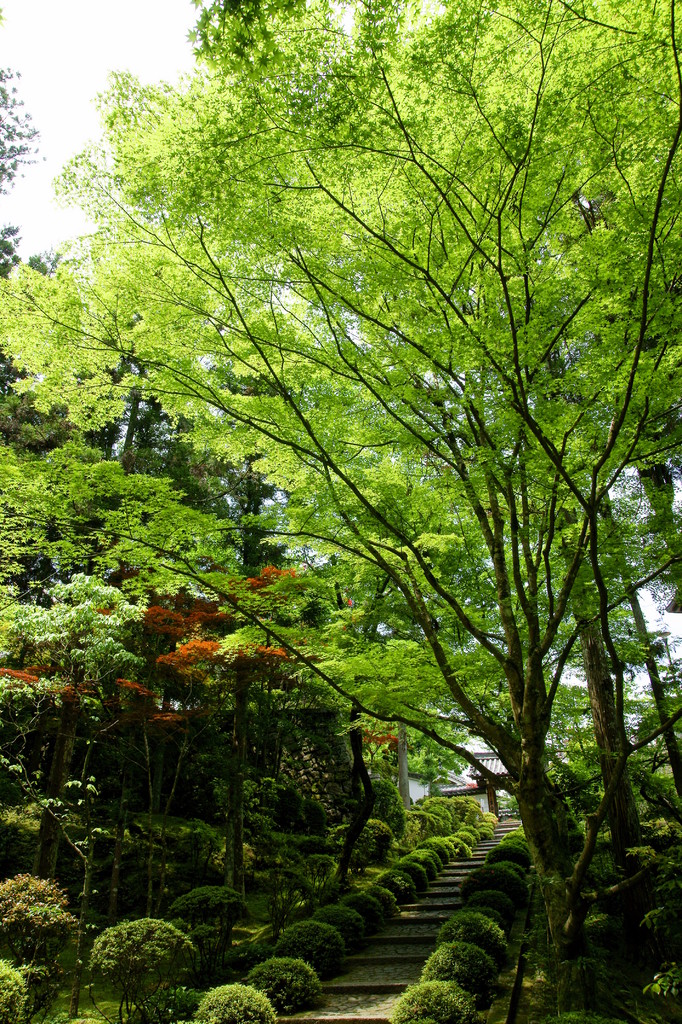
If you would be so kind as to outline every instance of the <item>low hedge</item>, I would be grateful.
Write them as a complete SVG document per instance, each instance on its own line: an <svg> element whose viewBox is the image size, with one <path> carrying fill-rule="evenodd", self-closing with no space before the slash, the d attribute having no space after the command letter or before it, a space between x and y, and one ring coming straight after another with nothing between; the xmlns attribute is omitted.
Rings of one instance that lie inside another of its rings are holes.
<svg viewBox="0 0 682 1024"><path fill-rule="evenodd" d="M410 875L398 868L395 868L390 871L386 872L380 876L377 881L379 885L389 890L395 897L398 903L406 903L413 902L416 898L416 886Z"/></svg>
<svg viewBox="0 0 682 1024"><path fill-rule="evenodd" d="M290 957L303 960L311 966L321 978L329 977L338 972L342 965L345 953L344 941L338 930L330 924L310 919L293 924L282 933L275 947L275 957Z"/></svg>
<svg viewBox="0 0 682 1024"><path fill-rule="evenodd" d="M318 920L331 925L338 930L344 941L345 950L358 950L364 945L365 935L365 922L361 914L350 906L338 904L333 904L319 908L313 915L313 920Z"/></svg>
<svg viewBox="0 0 682 1024"><path fill-rule="evenodd" d="M523 906L526 902L528 894L528 888L525 881L515 869L502 862L496 865L485 866L473 870L462 882L460 889L460 894L463 902L467 903L472 893L483 890L499 890L508 895L517 908Z"/></svg>
<svg viewBox="0 0 682 1024"><path fill-rule="evenodd" d="M24 1013L27 1001L27 989L26 982L22 973L6 960L0 960L0 1024L16 1024L24 1020Z"/></svg>
<svg viewBox="0 0 682 1024"><path fill-rule="evenodd" d="M437 945L454 942L467 942L480 946L496 963L500 967L505 963L507 947L505 935L501 928L488 917L483 914L472 911L463 910L456 913L443 924L437 936Z"/></svg>
<svg viewBox="0 0 682 1024"><path fill-rule="evenodd" d="M498 972L496 964L492 957L479 946L472 943L459 941L441 944L427 960L421 975L421 981L455 981L467 991L475 996L478 1007L488 1004Z"/></svg>
<svg viewBox="0 0 682 1024"><path fill-rule="evenodd" d="M455 982L437 981L425 981L409 987L397 1003L390 1019L392 1024L410 1024L415 1021L432 1021L436 1024L478 1024L478 1015L473 997Z"/></svg>
<svg viewBox="0 0 682 1024"><path fill-rule="evenodd" d="M494 864L502 861L511 862L515 862L525 869L529 868L531 864L531 858L530 853L526 845L516 841L508 841L504 840L494 848L490 850L486 857L485 864Z"/></svg>
<svg viewBox="0 0 682 1024"><path fill-rule="evenodd" d="M449 862L455 858L455 846L449 838L441 837L435 837L425 840L420 844L420 848L423 848L435 851L441 861L442 867L445 867Z"/></svg>
<svg viewBox="0 0 682 1024"><path fill-rule="evenodd" d="M211 990L201 999L194 1020L211 1024L276 1024L276 1016L270 1001L263 993L250 986L238 984L220 986Z"/></svg>
<svg viewBox="0 0 682 1024"><path fill-rule="evenodd" d="M417 848L409 853L409 859L420 863L426 872L428 881L435 879L442 868L440 859L435 851L425 849L421 848Z"/></svg>
<svg viewBox="0 0 682 1024"><path fill-rule="evenodd" d="M467 909L474 911L477 913L482 914L489 918L502 929L505 934L510 930L504 918L497 910L484 904L476 904L475 906L471 904L467 904Z"/></svg>
<svg viewBox="0 0 682 1024"><path fill-rule="evenodd" d="M275 947L271 944L252 942L244 942L230 948L227 952L225 958L225 965L236 972L246 973L258 964L272 958Z"/></svg>
<svg viewBox="0 0 682 1024"><path fill-rule="evenodd" d="M453 849L453 858L460 859L470 859L472 852L472 844L468 843L458 835L452 835L447 838Z"/></svg>
<svg viewBox="0 0 682 1024"><path fill-rule="evenodd" d="M340 905L351 909L360 915L364 924L364 931L369 935L379 930L384 925L384 914L380 901L367 892L351 892L342 898Z"/></svg>
<svg viewBox="0 0 682 1024"><path fill-rule="evenodd" d="M400 910L395 895L381 884L374 884L364 891L378 900L381 906L385 920L400 915Z"/></svg>
<svg viewBox="0 0 682 1024"><path fill-rule="evenodd" d="M481 906L490 907L497 911L505 922L505 927L510 927L515 917L515 907L513 902L509 896L503 891L492 889L487 890L483 889L469 893L465 903L466 909L477 910Z"/></svg>
<svg viewBox="0 0 682 1024"><path fill-rule="evenodd" d="M410 855L399 860L396 865L397 868L410 876L414 883L417 891L425 891L428 887L428 878L425 868L416 860L412 860Z"/></svg>
<svg viewBox="0 0 682 1024"><path fill-rule="evenodd" d="M294 1013L312 1005L320 995L322 990L320 980L312 967L301 959L285 957L286 958L273 958L253 968L246 979L248 984L267 996L277 1013Z"/></svg>

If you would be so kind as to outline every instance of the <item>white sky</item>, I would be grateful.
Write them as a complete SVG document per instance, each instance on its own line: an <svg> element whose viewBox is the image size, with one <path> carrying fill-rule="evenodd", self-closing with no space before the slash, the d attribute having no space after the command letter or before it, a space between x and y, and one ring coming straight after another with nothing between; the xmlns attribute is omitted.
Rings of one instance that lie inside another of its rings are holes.
<svg viewBox="0 0 682 1024"><path fill-rule="evenodd" d="M188 0L0 0L4 21L0 27L0 66L20 72L19 95L39 132L37 163L24 169L22 178L17 178L7 195L0 196L0 225L13 224L20 228L22 258L59 246L59 242L87 231L89 225L78 211L59 209L53 199L52 182L68 159L83 148L85 143L98 135L98 120L92 99L106 88L108 73L113 70L129 70L148 83L162 79L172 81L193 67L192 49L186 38L196 19L197 11Z"/></svg>

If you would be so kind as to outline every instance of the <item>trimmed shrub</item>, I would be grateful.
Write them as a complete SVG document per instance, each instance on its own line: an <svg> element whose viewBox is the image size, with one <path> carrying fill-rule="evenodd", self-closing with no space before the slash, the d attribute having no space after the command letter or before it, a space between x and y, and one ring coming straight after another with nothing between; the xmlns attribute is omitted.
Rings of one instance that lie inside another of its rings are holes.
<svg viewBox="0 0 682 1024"><path fill-rule="evenodd" d="M437 856L440 862L441 868L454 858L455 854L453 845L449 840L444 837L431 837L421 843L419 849L423 849L434 852Z"/></svg>
<svg viewBox="0 0 682 1024"><path fill-rule="evenodd" d="M433 851L421 848L419 848L409 853L409 859L413 861L417 861L425 870L429 881L436 878L442 867L441 862L437 854Z"/></svg>
<svg viewBox="0 0 682 1024"><path fill-rule="evenodd" d="M370 818L365 825L360 837L361 841L365 836L367 836L371 849L370 863L384 863L387 857L393 840L393 834L389 826L383 821L377 818Z"/></svg>
<svg viewBox="0 0 682 1024"><path fill-rule="evenodd" d="M336 904L320 908L313 914L313 920L318 920L331 925L338 930L344 941L345 950L353 950L360 949L364 943L365 935L365 922L361 914L350 906Z"/></svg>
<svg viewBox="0 0 682 1024"><path fill-rule="evenodd" d="M258 964L272 958L274 951L273 945L268 943L244 942L236 946L231 947L226 954L225 965L236 972L245 973Z"/></svg>
<svg viewBox="0 0 682 1024"><path fill-rule="evenodd" d="M274 938L276 939L292 918L295 913L303 906L312 902L313 898L313 886L307 877L300 871L295 868L291 868L275 865L268 871L265 886L268 892L267 908Z"/></svg>
<svg viewBox="0 0 682 1024"><path fill-rule="evenodd" d="M366 892L352 892L342 898L341 905L352 909L362 916L366 933L372 934L380 929L384 923L384 914L381 904L378 899Z"/></svg>
<svg viewBox="0 0 682 1024"><path fill-rule="evenodd" d="M385 920L399 915L400 911L397 901L394 894L382 885L376 884L367 888L365 891L380 902Z"/></svg>
<svg viewBox="0 0 682 1024"><path fill-rule="evenodd" d="M531 864L531 857L528 848L521 843L504 841L489 851L485 860L485 864L493 864L501 862L512 862L517 864L525 870L529 868Z"/></svg>
<svg viewBox="0 0 682 1024"><path fill-rule="evenodd" d="M170 985L170 986L159 989L146 1005L147 1020L156 1024L171 1022L179 1024L193 1019L204 992L193 988L179 985Z"/></svg>
<svg viewBox="0 0 682 1024"><path fill-rule="evenodd" d="M525 835L524 829L521 827L510 832L505 835L504 841L519 841L527 845L527 841Z"/></svg>
<svg viewBox="0 0 682 1024"><path fill-rule="evenodd" d="M423 866L417 860L412 860L410 856L402 858L396 863L396 867L401 871L409 875L413 881L417 891L425 891L428 887L428 876Z"/></svg>
<svg viewBox="0 0 682 1024"><path fill-rule="evenodd" d="M473 910L477 913L482 914L489 918L493 921L506 933L509 929L503 916L494 908L484 905L475 905L467 904L467 909Z"/></svg>
<svg viewBox="0 0 682 1024"><path fill-rule="evenodd" d="M276 1024L275 1012L267 997L261 992L250 986L239 984L219 986L211 990L201 999L194 1020L208 1024Z"/></svg>
<svg viewBox="0 0 682 1024"><path fill-rule="evenodd" d="M306 920L292 925L283 932L275 947L275 956L302 959L312 967L321 978L329 977L340 970L345 953L345 948L342 936L336 928L322 921Z"/></svg>
<svg viewBox="0 0 682 1024"><path fill-rule="evenodd" d="M494 827L485 822L480 822L475 826L478 833L479 840L491 841L494 837Z"/></svg>
<svg viewBox="0 0 682 1024"><path fill-rule="evenodd" d="M276 1011L280 1013L294 1013L312 1005L322 992L319 978L311 966L301 959L291 958L273 958L253 968L246 979L248 984L265 994Z"/></svg>
<svg viewBox="0 0 682 1024"><path fill-rule="evenodd" d="M517 908L523 906L526 902L528 894L527 884L514 868L501 863L495 865L478 868L472 871L462 882L460 889L460 894L464 903L468 902L470 895L477 891L494 889L506 893Z"/></svg>
<svg viewBox="0 0 682 1024"><path fill-rule="evenodd" d="M441 835L447 831L443 821L430 813L418 810L412 810L407 813L405 837L408 843L414 847L427 838Z"/></svg>
<svg viewBox="0 0 682 1024"><path fill-rule="evenodd" d="M217 972L224 967L225 955L230 945L232 929L237 920L243 917L246 909L242 897L232 888L225 886L204 886L192 890L174 901L169 908L169 916L174 919L180 918L192 942L192 973L196 982L201 983L214 978Z"/></svg>
<svg viewBox="0 0 682 1024"><path fill-rule="evenodd" d="M409 987L395 1006L391 1019L391 1024L410 1024L414 1021L432 1020L439 1024L478 1024L478 1016L474 999L455 982L435 981L425 981Z"/></svg>
<svg viewBox="0 0 682 1024"><path fill-rule="evenodd" d="M302 807L303 818L305 822L306 831L311 835L323 835L327 827L327 813L322 803L313 799L304 799Z"/></svg>
<svg viewBox="0 0 682 1024"><path fill-rule="evenodd" d="M406 812L397 788L389 781L384 779L372 779L372 786L375 799L372 813L374 818L382 821L389 826L393 835L396 839L401 839L405 833L406 821Z"/></svg>
<svg viewBox="0 0 682 1024"><path fill-rule="evenodd" d="M487 1005L498 973L494 960L478 945L462 941L441 944L427 960L421 975L421 981L455 981L467 991L476 997L477 1006Z"/></svg>
<svg viewBox="0 0 682 1024"><path fill-rule="evenodd" d="M472 846L458 835L452 835L447 838L453 848L453 857L457 859L470 859L472 852Z"/></svg>
<svg viewBox="0 0 682 1024"><path fill-rule="evenodd" d="M478 834L471 828L462 827L457 832L457 836L461 839L473 850L478 843Z"/></svg>
<svg viewBox="0 0 682 1024"><path fill-rule="evenodd" d="M20 1024L24 1019L24 1013L27 1001L27 989L25 980L21 972L5 960L0 960L0 1024Z"/></svg>
<svg viewBox="0 0 682 1024"><path fill-rule="evenodd" d="M410 875L409 875L401 869L396 868L381 875L378 879L378 884L387 889L394 895L398 903L406 903L413 902L416 898L416 887Z"/></svg>
<svg viewBox="0 0 682 1024"><path fill-rule="evenodd" d="M505 923L505 927L510 927L515 917L515 907L513 902L505 892L493 889L487 890L483 889L470 893L465 901L466 909L477 910L481 906L492 908L501 916Z"/></svg>
<svg viewBox="0 0 682 1024"><path fill-rule="evenodd" d="M125 922L106 929L95 939L90 956L90 970L103 978L120 994L119 1019L123 1019L123 1006L130 1016L137 1015L144 1020L149 1016L148 1009L157 999L157 992L177 980L179 966L192 950L191 942L180 930L164 920L144 918L136 921Z"/></svg>
<svg viewBox="0 0 682 1024"><path fill-rule="evenodd" d="M328 854L319 853L307 855L301 869L311 886L313 898L319 901L327 890L336 865L334 858Z"/></svg>
<svg viewBox="0 0 682 1024"><path fill-rule="evenodd" d="M456 942L468 942L479 946L494 959L498 967L502 966L506 958L507 945L504 933L500 927L483 914L473 911L462 910L455 914L444 923L439 931L437 938L437 944Z"/></svg>

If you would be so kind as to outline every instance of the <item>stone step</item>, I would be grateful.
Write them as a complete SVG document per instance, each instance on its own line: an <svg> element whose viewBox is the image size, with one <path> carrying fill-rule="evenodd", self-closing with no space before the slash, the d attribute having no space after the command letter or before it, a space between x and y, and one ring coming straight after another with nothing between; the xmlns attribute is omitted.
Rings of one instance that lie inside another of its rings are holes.
<svg viewBox="0 0 682 1024"><path fill-rule="evenodd" d="M435 879L431 884L432 889L436 890L447 889L451 889L454 891L459 889L459 883L456 881L445 879Z"/></svg>
<svg viewBox="0 0 682 1024"><path fill-rule="evenodd" d="M334 982L324 983L322 987L324 994L360 994L377 995L394 993L401 994L411 982L357 982L349 981L347 982ZM419 972L417 972L416 980L418 980Z"/></svg>
<svg viewBox="0 0 682 1024"><path fill-rule="evenodd" d="M453 912L461 906L461 901L458 897L448 901L442 900L434 901L428 904L428 910L440 910ZM402 910L407 911L417 910L423 907L425 904L403 904L401 907Z"/></svg>
<svg viewBox="0 0 682 1024"><path fill-rule="evenodd" d="M408 933L407 931L400 933L388 933L385 931L378 935L373 937L371 947L391 945L400 945L429 946L435 944L436 936L435 930L432 930L431 934L421 933Z"/></svg>
<svg viewBox="0 0 682 1024"><path fill-rule="evenodd" d="M344 967L349 969L357 965L363 965L382 966L398 964L424 964L424 953L406 953L398 952L389 955L385 954L364 955L365 953L357 954L347 957L344 962Z"/></svg>

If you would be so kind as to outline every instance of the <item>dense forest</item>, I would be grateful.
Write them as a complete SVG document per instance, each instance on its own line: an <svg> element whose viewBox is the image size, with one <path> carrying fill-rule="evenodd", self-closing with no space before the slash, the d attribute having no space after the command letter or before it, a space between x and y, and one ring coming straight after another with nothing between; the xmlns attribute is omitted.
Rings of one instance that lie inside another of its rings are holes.
<svg viewBox="0 0 682 1024"><path fill-rule="evenodd" d="M429 873L491 839L496 821L473 801L438 795L449 773L470 768L505 791L524 828L504 848L532 878L555 1014L586 1023L611 1010L595 962L641 979L650 1009L632 1009L628 1021L671 1019L682 975L682 693L675 637L657 622L682 610L679 490L682 461L682 235L682 73L676 0L506 0L501 4L307 0L196 0L196 71L173 88L116 73L100 103L101 137L63 169L58 191L98 225L92 234L22 263L13 224L0 233L1 654L0 765L0 1021L78 1018L90 980L103 1017L142 1024L269 1021L209 1002L214 988L304 947L285 937L312 917L352 940L373 915L389 915L427 880L404 864L430 863ZM0 191L40 145L11 70L0 72ZM485 1000L474 1009L413 1008L393 1019L470 1024ZM431 796L412 808L405 789L408 768L432 785ZM514 895L514 871L491 858L505 882L490 886ZM476 757L485 748L500 757L503 780ZM351 924L338 903L366 918Z"/></svg>

